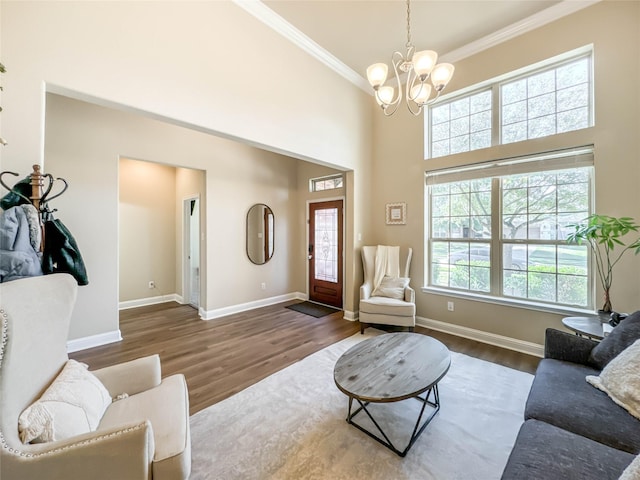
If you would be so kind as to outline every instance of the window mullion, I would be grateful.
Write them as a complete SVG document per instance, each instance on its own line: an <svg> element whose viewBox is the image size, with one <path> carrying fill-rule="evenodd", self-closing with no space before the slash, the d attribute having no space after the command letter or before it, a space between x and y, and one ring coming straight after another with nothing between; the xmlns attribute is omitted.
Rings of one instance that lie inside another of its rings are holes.
<svg viewBox="0 0 640 480"><path fill-rule="evenodd" d="M501 238L502 234L501 223L500 181L500 180L498 177L492 179L491 192L491 253L491 295L502 296L502 278L501 271L502 265L501 250Z"/></svg>
<svg viewBox="0 0 640 480"><path fill-rule="evenodd" d="M499 82L492 85L492 107L491 130L491 145L496 146L500 144L500 140L501 130L500 126L501 118L501 113L500 86Z"/></svg>

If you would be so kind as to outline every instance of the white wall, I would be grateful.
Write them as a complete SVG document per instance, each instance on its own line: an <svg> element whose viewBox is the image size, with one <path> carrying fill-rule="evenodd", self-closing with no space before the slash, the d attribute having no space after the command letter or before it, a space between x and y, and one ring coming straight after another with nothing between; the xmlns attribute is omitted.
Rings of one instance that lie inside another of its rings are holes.
<svg viewBox="0 0 640 480"><path fill-rule="evenodd" d="M594 47L595 127L561 135L489 148L463 154L427 160L423 160L423 122L400 111L393 118L375 117L374 140L374 189L377 193L372 199L376 236L380 242L406 244L415 248L411 271L412 285L418 289L425 284L424 249L424 171L575 146L595 144L595 196L597 212L615 216L631 216L640 221L640 135L640 2L607 1L602 2L457 63L454 77L447 93L470 86L568 51L593 43ZM418 316L531 342L543 344L545 327L561 328L561 315L454 298L418 291L416 296ZM640 258L630 254L616 267L612 298L616 310L632 312L640 308ZM407 201L407 226L385 226L383 216L384 203ZM455 300L455 312L447 312L447 303Z"/></svg>

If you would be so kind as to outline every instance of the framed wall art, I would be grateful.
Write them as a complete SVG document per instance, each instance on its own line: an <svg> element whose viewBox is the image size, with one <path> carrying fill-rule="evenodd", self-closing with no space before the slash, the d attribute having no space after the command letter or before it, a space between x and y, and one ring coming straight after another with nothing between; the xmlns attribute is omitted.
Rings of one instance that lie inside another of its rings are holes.
<svg viewBox="0 0 640 480"><path fill-rule="evenodd" d="M386 225L402 225L406 224L406 203L402 202L397 203L390 203L386 204Z"/></svg>

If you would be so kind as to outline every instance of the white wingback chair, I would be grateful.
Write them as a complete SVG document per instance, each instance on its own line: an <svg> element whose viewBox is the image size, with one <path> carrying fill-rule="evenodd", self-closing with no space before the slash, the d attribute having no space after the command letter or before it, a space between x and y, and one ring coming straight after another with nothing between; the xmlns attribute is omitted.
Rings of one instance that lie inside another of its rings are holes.
<svg viewBox="0 0 640 480"><path fill-rule="evenodd" d="M66 273L20 279L0 285L0 319L2 331L0 352L0 479L5 480L67 480L134 479L138 480L187 479L191 468L188 393L184 375L174 375L161 379L160 361L157 354L91 372L107 390L103 392L104 413L95 430L62 439L41 443L22 443L19 435L18 420L21 413L41 396L59 374L68 360L66 345L71 315L75 303L77 288L76 281ZM111 398L124 393L129 397L111 402Z"/></svg>
<svg viewBox="0 0 640 480"><path fill-rule="evenodd" d="M401 295L396 295L396 298L386 296L374 295L374 287L375 261L377 246L363 246L362 255L364 275L364 282L360 289L359 320L361 324L361 334L365 328L372 324L378 324L406 327L413 332L415 325L415 292L410 286L406 285L403 290ZM413 249L406 247L401 247L399 257L400 277L408 278Z"/></svg>

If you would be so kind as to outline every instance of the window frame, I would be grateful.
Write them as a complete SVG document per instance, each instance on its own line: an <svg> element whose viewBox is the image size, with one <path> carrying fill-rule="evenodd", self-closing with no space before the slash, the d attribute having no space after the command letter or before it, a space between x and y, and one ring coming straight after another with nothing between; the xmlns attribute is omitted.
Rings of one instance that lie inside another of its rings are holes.
<svg viewBox="0 0 640 480"><path fill-rule="evenodd" d="M588 74L589 78L589 119L588 124L585 128L589 128L595 125L595 106L593 45L588 45L508 73L457 91L441 96L438 102L425 110L424 123L424 159L430 159L441 158L481 150L477 149L435 157L432 156L433 150L431 138L432 122L432 109L485 91L490 90L492 99L491 118L491 145L483 148L492 148L497 146L514 144L518 142L501 143L502 135L502 86L549 70L553 70L583 58L589 58ZM537 140L563 134L567 131L546 136L534 138ZM533 139L526 139L519 142L526 142Z"/></svg>
<svg viewBox="0 0 640 480"><path fill-rule="evenodd" d="M595 176L593 164L593 146L570 149L549 154L518 158L511 160L488 162L467 167L447 169L435 172L427 172L425 186L425 271L423 292L440 294L455 297L559 313L586 313L594 311L596 286L591 255L587 250L587 305L583 307L555 302L546 302L533 299L506 295L503 284L505 271L503 267L503 248L505 244L524 245L540 244L545 245L571 245L561 239L519 239L503 238L502 225L502 201L503 195L502 178L527 172L531 174L564 170L571 167L562 167L562 155L571 156L575 153L575 158L581 159L575 167L589 167L587 180L588 196L587 215L594 211L594 202ZM469 244L469 249L473 248L472 243L488 244L490 249L490 287L488 293L434 284L432 280L432 244L440 239L432 237L432 202L431 189L434 185L469 180L475 178L490 178L492 186L491 191L491 238L457 238L449 236L443 240L449 243L462 243ZM556 283L558 279L559 272L555 270ZM571 159L565 159L566 164L571 164ZM443 175L440 180L433 178ZM508 172L511 167L516 172Z"/></svg>
<svg viewBox="0 0 640 480"><path fill-rule="evenodd" d="M309 179L309 192L313 193L316 192L321 192L340 189L344 187L344 176L341 172L340 174L335 174L319 177ZM336 180L341 179L341 186L336 187L336 186L328 188L317 189L317 185L322 182L325 182L331 180Z"/></svg>

